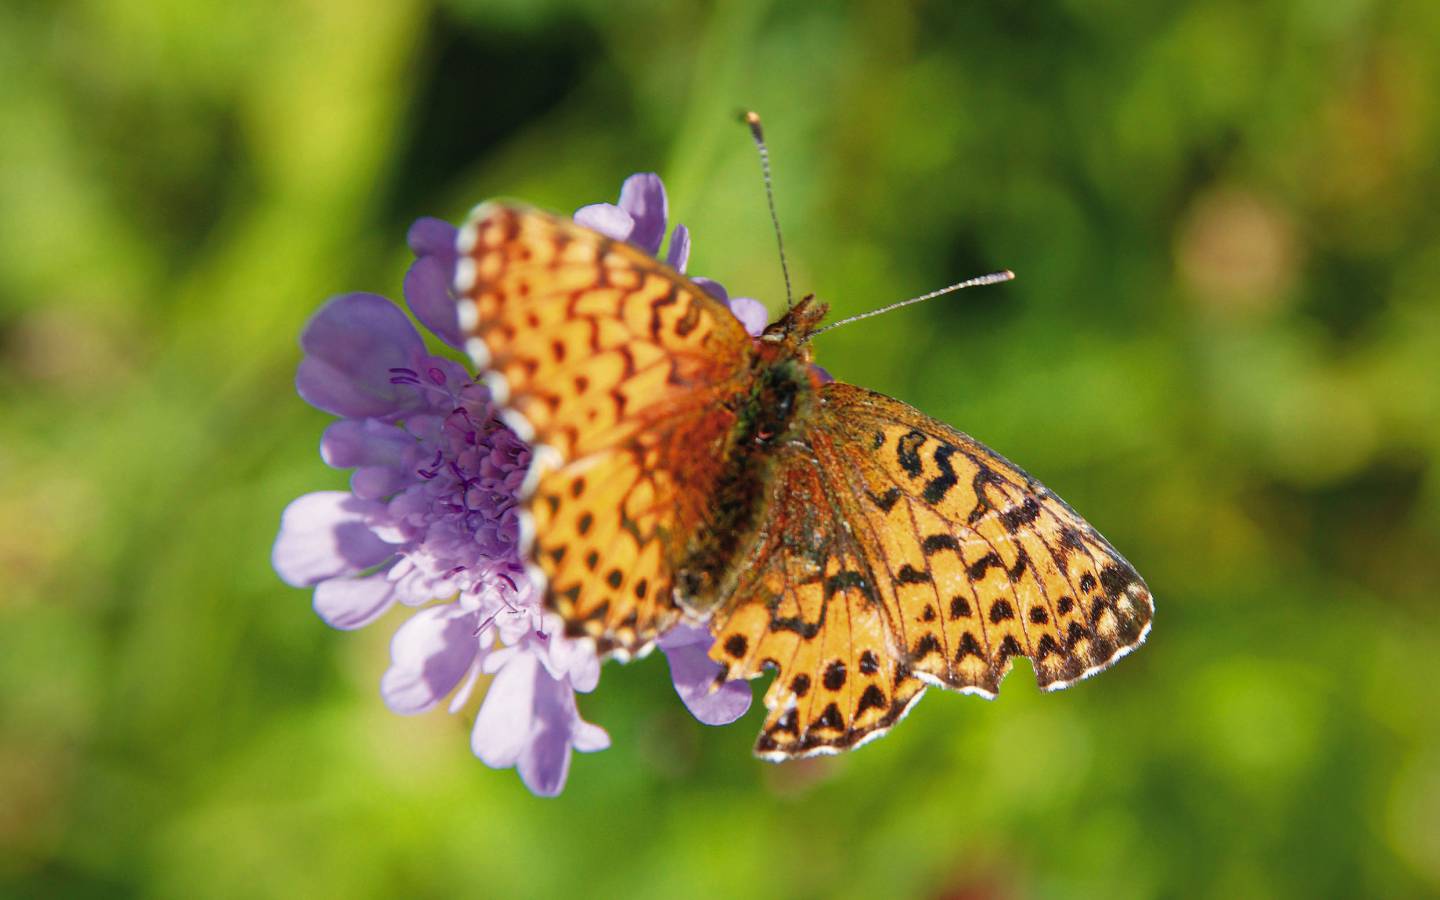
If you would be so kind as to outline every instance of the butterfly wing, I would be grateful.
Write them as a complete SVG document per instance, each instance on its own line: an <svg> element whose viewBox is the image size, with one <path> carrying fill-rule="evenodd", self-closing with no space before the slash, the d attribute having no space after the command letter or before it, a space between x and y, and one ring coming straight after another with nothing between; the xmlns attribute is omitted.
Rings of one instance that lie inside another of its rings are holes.
<svg viewBox="0 0 1440 900"><path fill-rule="evenodd" d="M883 638L866 636L865 648L882 656L880 669L914 676L924 682L993 698L1015 655L1030 657L1042 689L1056 690L1103 669L1144 641L1154 608L1148 588L1125 559L1071 508L1025 472L971 438L891 398L839 382L824 387L806 428L807 463L814 472L812 502L825 505L828 528L814 530L814 549L776 546L775 553L820 552L840 560L858 584L862 619L884 627ZM776 657L779 673L765 701L772 711L756 751L773 759L846 749L882 732L896 717L866 717L869 708L837 702L839 721L824 731L813 721L793 734L784 730L787 709L801 707L792 685L815 680L840 658L812 641L808 652ZM735 594L724 622L716 621L717 646L711 654L736 676L754 677L766 657L725 658L734 633L767 649L775 645L774 605L767 592L748 586ZM797 516L803 501L781 497L772 504L771 529L788 527L776 517ZM834 600L824 598L810 618L832 622ZM796 565L776 561L768 569Z"/></svg>
<svg viewBox="0 0 1440 900"><path fill-rule="evenodd" d="M713 615L710 626L717 639L710 656L726 667L724 678L752 678L771 668L777 673L764 699L769 712L756 749L756 754L775 761L844 750L884 733L922 694L926 686L893 650L890 636L896 629L863 546L863 536L848 527L844 507L834 502L834 489L822 458L798 442L780 450L762 527L757 541L739 567L733 598Z"/></svg>
<svg viewBox="0 0 1440 900"><path fill-rule="evenodd" d="M646 650L655 637L679 617L670 592L673 563L705 513L704 504L719 472L719 450L734 421L731 399L743 390L752 352L750 338L729 310L672 269L634 248L560 218L523 207L491 203L477 208L460 234L456 283L468 349L484 372L505 422L534 447L534 457L523 489L522 543L532 543L532 577L545 589L547 606L561 614L571 632L596 638L600 652L628 656Z"/></svg>

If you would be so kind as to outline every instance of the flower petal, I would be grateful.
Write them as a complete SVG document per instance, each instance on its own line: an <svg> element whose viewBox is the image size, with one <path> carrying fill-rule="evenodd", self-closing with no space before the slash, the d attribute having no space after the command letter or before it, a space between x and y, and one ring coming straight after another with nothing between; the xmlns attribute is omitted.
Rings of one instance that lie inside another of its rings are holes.
<svg viewBox="0 0 1440 900"><path fill-rule="evenodd" d="M423 342L402 311L387 299L374 294L351 294L333 298L314 315L301 335L301 344L306 353L297 372L296 387L302 398L318 408L342 416L358 418L397 414L417 406L417 394L412 386L392 384L392 369L410 367L425 354Z"/></svg>
<svg viewBox="0 0 1440 900"><path fill-rule="evenodd" d="M438 256L421 256L413 262L404 279L403 292L407 303L421 323L448 345L457 349L463 348L463 337L460 330L457 303L451 293L454 271L453 258L448 266Z"/></svg>
<svg viewBox="0 0 1440 900"><path fill-rule="evenodd" d="M517 769L526 786L538 796L554 796L560 793L567 778L571 755L571 738L574 726L579 719L572 692L568 685L548 677L543 670L537 670L534 719L536 728L529 744L517 763Z"/></svg>
<svg viewBox="0 0 1440 900"><path fill-rule="evenodd" d="M328 624L337 629L352 630L368 625L388 610L395 600L395 587L382 573L361 578L335 578L320 583L315 590L313 603L316 613Z"/></svg>
<svg viewBox="0 0 1440 900"><path fill-rule="evenodd" d="M603 203L589 205L577 210L573 217L576 223L616 240L624 241L628 239L634 227L634 220L626 211L612 204Z"/></svg>
<svg viewBox="0 0 1440 900"><path fill-rule="evenodd" d="M748 682L741 680L727 681L716 688L716 681L723 671L722 667L709 658L708 651L713 639L708 632L701 629L691 629L702 633L703 640L687 640L684 634L659 643L669 664L675 689L691 713L698 720L707 725L726 725L746 714L752 701L752 692ZM690 626L679 626L670 631L675 632Z"/></svg>
<svg viewBox="0 0 1440 900"><path fill-rule="evenodd" d="M329 424L322 436L320 450L323 461L332 468L354 468L364 466L406 467L406 452L415 446L416 440L402 428L372 419L343 419Z"/></svg>
<svg viewBox="0 0 1440 900"><path fill-rule="evenodd" d="M272 565L283 580L295 587L311 586L331 578L356 574L385 561L395 553L396 548L378 537L369 525L373 517L383 515L384 505L358 498L344 492L324 491L304 495L291 502L282 513L281 525L272 552Z"/></svg>
<svg viewBox="0 0 1440 900"><path fill-rule="evenodd" d="M442 263L447 263L452 269L457 255L456 242L459 231L450 223L434 217L422 217L413 222L407 233L407 243L416 257L427 256L438 257Z"/></svg>
<svg viewBox="0 0 1440 900"><path fill-rule="evenodd" d="M414 714L433 708L458 685L470 670L479 647L475 631L477 622L475 614L456 603L425 608L407 620L396 632L391 641L392 664L381 679L381 695L390 710L403 714Z"/></svg>
<svg viewBox="0 0 1440 900"><path fill-rule="evenodd" d="M724 303L728 303L728 293L724 286L714 280L702 277L692 277L692 282L703 289L707 294Z"/></svg>
<svg viewBox="0 0 1440 900"><path fill-rule="evenodd" d="M381 500L394 494L403 488L411 481L406 473L392 468L379 466L359 467L352 473L350 485L353 493L362 499Z"/></svg>
<svg viewBox="0 0 1440 900"><path fill-rule="evenodd" d="M765 329L769 321L768 312L762 303L752 298L740 297L728 300L729 307L751 336L759 336Z"/></svg>
<svg viewBox="0 0 1440 900"><path fill-rule="evenodd" d="M517 653L509 655L495 675L478 713L472 733L472 750L485 764L494 768L505 768L515 765L528 746L535 728L534 705L537 676L550 680L532 654Z"/></svg>
<svg viewBox="0 0 1440 900"><path fill-rule="evenodd" d="M667 252L666 262L675 270L683 274L688 263L690 251L690 237L687 227L680 225L674 229Z"/></svg>
<svg viewBox="0 0 1440 900"><path fill-rule="evenodd" d="M575 750L582 752L595 752L609 748L611 744L610 736L602 727L577 718L575 732L572 738L572 744Z"/></svg>
<svg viewBox="0 0 1440 900"><path fill-rule="evenodd" d="M628 238L628 242L655 257L665 234L668 209L664 187L659 176L653 173L639 173L628 177L622 186L619 207L630 215L634 222L634 226Z"/></svg>

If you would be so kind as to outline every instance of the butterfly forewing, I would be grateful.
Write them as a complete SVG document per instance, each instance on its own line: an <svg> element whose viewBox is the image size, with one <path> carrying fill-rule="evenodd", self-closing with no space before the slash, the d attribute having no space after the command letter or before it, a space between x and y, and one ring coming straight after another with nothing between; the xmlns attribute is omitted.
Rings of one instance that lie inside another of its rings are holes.
<svg viewBox="0 0 1440 900"><path fill-rule="evenodd" d="M712 628L718 638L711 655L737 675L754 676L767 664L779 669L765 701L771 711L756 751L771 759L849 748L885 731L919 695L923 682L993 697L1016 656L1030 657L1042 688L1055 690L1106 667L1144 640L1153 610L1149 591L1134 570L1098 533L1044 486L980 443L888 397L836 382L824 387L803 428L805 450L782 455L762 532L772 537L756 550L755 575L743 580ZM812 687L840 669L876 672L875 691L864 700L871 685L833 677L836 692L816 694ZM838 627L851 642L846 646L831 635ZM797 611L804 628L791 627Z"/></svg>
<svg viewBox="0 0 1440 900"><path fill-rule="evenodd" d="M842 478L860 529L872 538L864 542L873 566L881 570L897 623L896 649L918 671L952 687L994 694L1016 655L1030 657L1042 687L1055 690L1106 667L1143 640L1153 611L1149 590L1128 562L1082 518L1038 481L978 442L896 400L849 385L827 385L812 430L816 453Z"/></svg>
<svg viewBox="0 0 1440 900"><path fill-rule="evenodd" d="M532 554L550 606L564 617L571 632L596 637L600 650L626 656L642 651L679 616L670 592L675 557L706 512L707 497L720 469L720 447L733 422L730 400L741 388L752 354L750 338L729 310L682 276L647 255L566 220L523 207L492 203L479 206L460 235L456 284L469 349L506 410L505 421L536 446L526 501L527 531L534 536Z"/></svg>

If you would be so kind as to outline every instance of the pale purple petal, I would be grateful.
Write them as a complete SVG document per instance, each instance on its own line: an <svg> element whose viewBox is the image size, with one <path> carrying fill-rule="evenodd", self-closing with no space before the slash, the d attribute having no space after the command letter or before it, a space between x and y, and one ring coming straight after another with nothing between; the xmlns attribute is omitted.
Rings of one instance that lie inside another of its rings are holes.
<svg viewBox="0 0 1440 900"><path fill-rule="evenodd" d="M658 642L668 661L675 689L693 716L706 725L726 725L736 720L747 712L752 701L752 693L749 683L743 680L726 681L717 687L716 682L723 671L722 667L709 658L708 653L713 640L708 630L700 627L681 625L673 628Z"/></svg>
<svg viewBox="0 0 1440 900"><path fill-rule="evenodd" d="M582 753L594 753L600 750L607 750L610 746L610 734L598 725L593 724L577 717L575 721L575 734L570 740L574 747Z"/></svg>
<svg viewBox="0 0 1440 900"><path fill-rule="evenodd" d="M824 368L818 365L812 363L810 367L818 376L821 382L825 384L831 383L835 380L831 374Z"/></svg>
<svg viewBox="0 0 1440 900"><path fill-rule="evenodd" d="M328 624L337 629L352 630L365 626L388 610L395 600L394 586L383 573L360 578L335 578L320 583L315 590L313 603L316 613Z"/></svg>
<svg viewBox="0 0 1440 900"><path fill-rule="evenodd" d="M628 239L634 227L634 220L626 211L612 204L604 203L588 205L576 211L573 218L576 223L600 233L615 240L624 241Z"/></svg>
<svg viewBox="0 0 1440 900"><path fill-rule="evenodd" d="M769 321L767 309L757 300L746 297L739 297L728 301L731 310L739 320L747 332L752 336L759 336L765 329Z"/></svg>
<svg viewBox="0 0 1440 900"><path fill-rule="evenodd" d="M628 177L622 186L619 205L634 220L634 226L628 238L628 242L653 256L657 255L666 230L667 200L661 179L655 173L640 173Z"/></svg>
<svg viewBox="0 0 1440 900"><path fill-rule="evenodd" d="M395 548L378 537L371 528L370 520L383 513L384 506L342 492L326 491L303 495L290 503L283 512L280 530L272 551L272 565L283 580L295 587L310 586L337 576L353 575L383 562L394 554Z"/></svg>
<svg viewBox="0 0 1440 900"><path fill-rule="evenodd" d="M557 796L563 788L568 772L571 756L571 742L575 724L580 719L575 706L573 692L568 685L550 678L542 670L537 673L535 686L534 731L531 741L517 762L517 769L525 785L538 796Z"/></svg>
<svg viewBox="0 0 1440 900"><path fill-rule="evenodd" d="M591 645L588 641L566 639L564 635L564 621L558 616L552 613L544 615L541 627L549 637L544 646L542 661L554 677L567 678L574 689L581 692L592 691L598 682L600 665Z"/></svg>
<svg viewBox="0 0 1440 900"><path fill-rule="evenodd" d="M485 764L495 768L505 768L515 765L531 740L537 676L553 682L543 671L537 659L529 654L510 654L492 681L476 718L472 734L472 750Z"/></svg>
<svg viewBox="0 0 1440 900"><path fill-rule="evenodd" d="M690 251L690 237L688 229L682 225L678 225L674 230L671 237L666 259L667 264L680 273L684 273L688 262Z"/></svg>
<svg viewBox="0 0 1440 900"><path fill-rule="evenodd" d="M421 323L449 346L460 350L464 341L459 324L457 303L451 291L454 275L453 259L449 266L438 256L420 256L409 268L403 281L403 292L407 303Z"/></svg>
<svg viewBox="0 0 1440 900"><path fill-rule="evenodd" d="M728 293L724 286L714 280L702 277L694 277L690 280L712 297L724 303L728 303Z"/></svg>
<svg viewBox="0 0 1440 900"><path fill-rule="evenodd" d="M402 311L384 297L361 293L338 296L324 305L308 323L300 339L306 354L297 371L296 387L302 398L316 407L341 416L358 418L398 414L417 406L417 393L411 386L392 383L392 369L410 367L425 354L422 340Z"/></svg>
<svg viewBox="0 0 1440 900"><path fill-rule="evenodd" d="M392 664L381 679L381 694L387 706L396 713L411 714L430 710L455 688L470 670L480 645L476 635L477 615L455 603L424 609L407 620L397 631L391 641Z"/></svg>

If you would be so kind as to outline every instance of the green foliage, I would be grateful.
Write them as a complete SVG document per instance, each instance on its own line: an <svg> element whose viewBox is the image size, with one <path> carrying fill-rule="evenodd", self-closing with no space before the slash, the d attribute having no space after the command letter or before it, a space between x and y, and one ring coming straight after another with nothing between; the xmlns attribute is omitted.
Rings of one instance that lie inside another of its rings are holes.
<svg viewBox="0 0 1440 900"><path fill-rule="evenodd" d="M592 0L210 4L122 0L0 7L0 392L5 420L0 462L0 892L66 896L349 897L494 895L753 896L1398 896L1440 892L1440 621L1440 377L1440 192L1437 187L1440 6L1425 0L1129 4L615 4ZM542 801L469 755L463 716L392 717L376 696L396 615L361 634L330 633L268 567L282 506L303 491L345 484L314 455L324 418L292 394L299 327L327 295L357 289L398 295L407 222L423 213L458 219L473 202L500 193L563 210L613 197L629 172L659 170L697 245L691 268L779 308L781 283L752 146L734 114L747 106L765 114L795 282L848 315L1002 266L1019 279L844 328L819 340L819 360L838 377L896 395L996 446L1070 500L1143 571L1159 603L1150 643L1096 681L1042 697L1021 664L995 704L933 692L891 736L846 758L772 768L747 756L758 718L711 730L684 715L658 658L607 670L583 713L612 732L614 749L576 758L564 796Z"/></svg>

